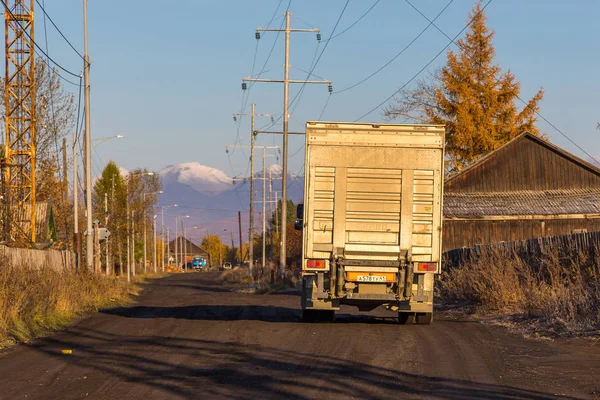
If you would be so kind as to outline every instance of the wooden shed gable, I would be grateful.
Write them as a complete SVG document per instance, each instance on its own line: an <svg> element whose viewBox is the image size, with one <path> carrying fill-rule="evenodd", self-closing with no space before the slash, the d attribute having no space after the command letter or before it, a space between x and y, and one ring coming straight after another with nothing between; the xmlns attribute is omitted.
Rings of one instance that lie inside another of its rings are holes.
<svg viewBox="0 0 600 400"><path fill-rule="evenodd" d="M600 169L539 137L525 133L484 157L474 164L447 179L445 185L445 192L498 192L532 190L547 190L600 188Z"/></svg>

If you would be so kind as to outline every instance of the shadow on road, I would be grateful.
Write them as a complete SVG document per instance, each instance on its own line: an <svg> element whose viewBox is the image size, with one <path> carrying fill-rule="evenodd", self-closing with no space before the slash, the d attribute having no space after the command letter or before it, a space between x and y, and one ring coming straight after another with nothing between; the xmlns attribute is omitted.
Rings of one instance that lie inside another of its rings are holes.
<svg viewBox="0 0 600 400"><path fill-rule="evenodd" d="M293 352L285 351L272 347L246 345L238 343L209 340L176 338L160 336L124 336L80 328L71 330L67 339L49 338L34 346L37 350L77 367L94 369L106 373L108 377L161 391L165 396L183 398L286 399L334 398L386 399L390 398L423 397L466 400L493 399L507 400L511 399L548 400L555 397L536 391L524 390L502 385L486 384L456 379L441 378L402 372L402 364L392 369L373 366L354 360L346 360L335 357L325 357L299 345L299 349ZM57 354L55 348L74 348L73 356L67 359Z"/></svg>
<svg viewBox="0 0 600 400"><path fill-rule="evenodd" d="M154 318L168 318L198 320L219 320L224 321L247 320L255 320L269 322L297 322L300 318L300 310L292 308L260 305L195 305L193 306L175 306L171 307L151 306L138 306L107 309L100 312L105 314L114 315L130 318L139 318L143 319Z"/></svg>
<svg viewBox="0 0 600 400"><path fill-rule="evenodd" d="M136 306L107 309L100 311L101 313L129 318L149 319L156 318L166 318L196 320L237 321L292 322L299 322L301 318L301 312L299 308L294 308L264 305L195 305L191 306ZM394 324L398 324L396 314L392 312L386 313L390 315L354 314L338 311L335 316L334 324ZM471 321L450 321L454 322L475 323Z"/></svg>

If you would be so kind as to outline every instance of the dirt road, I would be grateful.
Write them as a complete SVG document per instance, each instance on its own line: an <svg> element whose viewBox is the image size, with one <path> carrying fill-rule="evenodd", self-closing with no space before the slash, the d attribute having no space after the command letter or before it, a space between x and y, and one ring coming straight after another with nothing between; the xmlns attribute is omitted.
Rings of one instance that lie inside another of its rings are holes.
<svg viewBox="0 0 600 400"><path fill-rule="evenodd" d="M148 285L136 306L105 311L82 321L73 328L52 337L14 348L0 355L0 399L166 399L170 398L295 399L393 399L416 398L449 399L511 399L592 398L600 393L600 344L582 340L553 342L524 340L500 328L467 321L439 318L430 326L402 326L395 323L393 314L382 310L361 316L351 308L344 309L333 323L308 324L299 322L299 298L297 294L260 295L239 294L218 283L218 273L191 273L171 276ZM72 355L62 355L61 349L73 349Z"/></svg>

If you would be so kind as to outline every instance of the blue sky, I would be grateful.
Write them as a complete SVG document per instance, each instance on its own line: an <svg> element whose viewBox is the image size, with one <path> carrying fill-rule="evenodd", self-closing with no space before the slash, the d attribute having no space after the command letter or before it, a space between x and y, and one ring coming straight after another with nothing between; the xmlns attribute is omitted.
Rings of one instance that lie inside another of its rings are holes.
<svg viewBox="0 0 600 400"><path fill-rule="evenodd" d="M248 117L236 126L231 113L239 112L242 104L241 78L251 75L255 54L255 75L266 62L264 77L280 79L283 75L283 34L267 59L277 33L264 33L258 44L254 37L255 29L268 23L280 0L202 0L89 0L89 50L92 61L92 136L100 137L122 134L124 139L107 141L97 147L93 158L95 175L110 158L126 169L141 167L157 170L171 164L194 161L223 170L231 176L247 174L248 150L235 150L229 156L224 152L227 144L249 145L250 139ZM600 119L600 82L597 71L600 65L600 27L597 23L600 7L599 1L515 0L494 0L487 8L488 27L495 30L496 62L505 70L510 69L522 84L521 98L528 99L542 86L545 91L540 113L593 156L600 156L597 123ZM413 39L428 23L403 0L380 0L370 13L348 31L330 41L314 71L316 75L333 81L334 92L355 84L387 62ZM323 115L324 120L352 121L366 113L397 90L447 45L448 40L432 26L403 54L384 70L363 84L338 95L333 94ZM320 28L324 39L329 38L346 0L291 0L293 28ZM67 37L82 52L82 0L45 0L46 10ZM304 121L318 119L329 96L326 85L307 85L291 117L289 130L303 130ZM291 52L292 78L304 79L316 52L324 48L311 33L292 33ZM258 83L247 92L247 113L252 102L257 103L257 112L281 116L283 89L282 84ZM474 0L454 0L435 23L452 38L464 27ZM70 70L80 74L83 62L48 25L49 55ZM376 0L351 0L335 32L341 32L358 19ZM588 157L546 123L541 120L537 125L556 144L583 158ZM295 173L303 169L303 137L292 137L290 141L290 170ZM448 4L449 0L411 0L430 20ZM43 15L38 7L36 14L36 40L43 45ZM289 0L283 0L271 26L280 27ZM264 135L258 137L257 145L280 144L280 137ZM363 121L383 121L379 109L365 117ZM431 69L444 64L444 53L431 65ZM294 98L301 85L291 85L290 99ZM258 118L257 126L268 124L269 118ZM77 88L67 83L65 87L77 93Z"/></svg>

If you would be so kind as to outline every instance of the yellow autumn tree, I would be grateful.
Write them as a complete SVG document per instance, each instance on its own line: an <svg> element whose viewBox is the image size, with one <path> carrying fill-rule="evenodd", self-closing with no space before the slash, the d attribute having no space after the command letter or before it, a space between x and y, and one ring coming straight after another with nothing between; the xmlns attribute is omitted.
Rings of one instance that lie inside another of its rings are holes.
<svg viewBox="0 0 600 400"><path fill-rule="evenodd" d="M481 0L475 6L469 16L470 25L464 38L457 41L458 52L449 50L447 54L447 64L426 79L417 83L416 87L402 92L384 111L389 119L400 118L427 124L442 124L446 126L446 172L458 171L524 132L541 134L535 124L537 120L536 116L543 93L543 88L521 107L520 92L521 86L509 70L503 74L500 67L494 63L495 51L493 44L495 32L488 30Z"/></svg>

